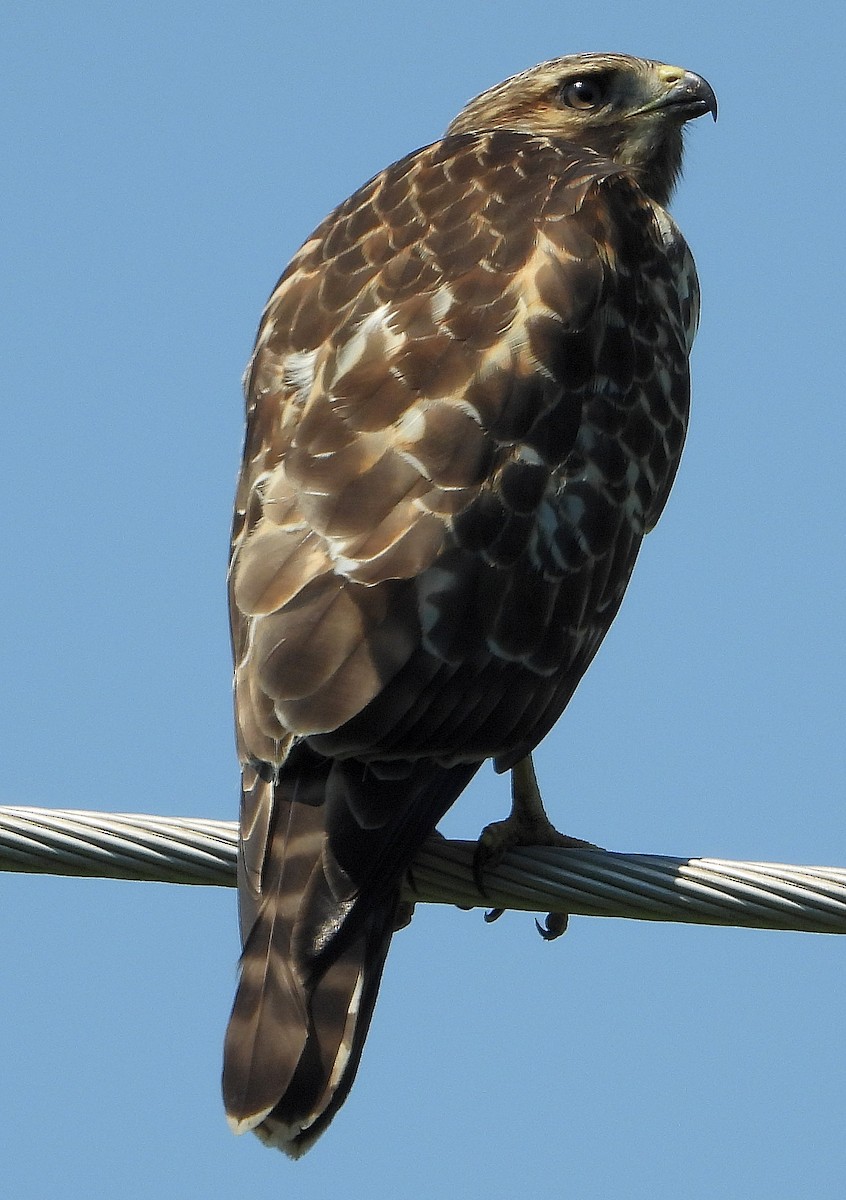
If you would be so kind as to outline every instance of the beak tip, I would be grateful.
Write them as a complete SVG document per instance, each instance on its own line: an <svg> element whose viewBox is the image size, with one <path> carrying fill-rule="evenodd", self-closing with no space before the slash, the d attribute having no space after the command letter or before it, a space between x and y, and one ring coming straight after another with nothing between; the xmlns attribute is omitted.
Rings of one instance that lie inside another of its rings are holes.
<svg viewBox="0 0 846 1200"><path fill-rule="evenodd" d="M703 115L709 111L716 123L717 118L718 104L715 92L706 79L692 72L685 72L683 77L670 92L668 98L670 102L674 102L680 105L689 105L689 118Z"/></svg>
<svg viewBox="0 0 846 1200"><path fill-rule="evenodd" d="M715 92L709 83L703 77L702 76L690 76L695 83L696 89L701 99L707 106L706 111L710 112L714 121L717 122L718 112L718 104Z"/></svg>

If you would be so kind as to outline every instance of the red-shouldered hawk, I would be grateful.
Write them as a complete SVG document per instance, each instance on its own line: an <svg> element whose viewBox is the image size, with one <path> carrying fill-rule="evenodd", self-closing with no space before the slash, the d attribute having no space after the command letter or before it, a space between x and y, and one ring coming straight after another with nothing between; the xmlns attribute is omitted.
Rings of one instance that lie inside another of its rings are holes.
<svg viewBox="0 0 846 1200"><path fill-rule="evenodd" d="M297 1157L320 1135L345 1099L357 1070L398 908L401 881L417 849L486 758L531 778L527 757L560 716L618 610L643 537L660 517L679 463L689 411L688 357L699 313L693 258L665 208L680 171L683 123L717 107L706 81L677 67L616 54L584 54L546 62L489 90L468 104L441 139L388 167L337 208L298 251L265 308L247 378L247 432L233 533L230 578L238 746L243 770L239 888L244 954L225 1050L224 1095L230 1122Z"/></svg>

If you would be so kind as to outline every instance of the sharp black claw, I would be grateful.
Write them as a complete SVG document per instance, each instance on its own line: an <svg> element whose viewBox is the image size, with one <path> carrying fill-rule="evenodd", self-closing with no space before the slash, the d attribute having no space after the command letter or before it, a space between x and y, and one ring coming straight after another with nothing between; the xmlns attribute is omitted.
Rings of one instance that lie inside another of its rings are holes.
<svg viewBox="0 0 846 1200"><path fill-rule="evenodd" d="M501 908L494 908L484 913L484 919L486 923L492 923L500 918L505 910Z"/></svg>
<svg viewBox="0 0 846 1200"><path fill-rule="evenodd" d="M543 939L547 941L551 941L556 939L565 933L568 925L568 915L564 913L548 913L543 926L536 918L535 922L538 932Z"/></svg>

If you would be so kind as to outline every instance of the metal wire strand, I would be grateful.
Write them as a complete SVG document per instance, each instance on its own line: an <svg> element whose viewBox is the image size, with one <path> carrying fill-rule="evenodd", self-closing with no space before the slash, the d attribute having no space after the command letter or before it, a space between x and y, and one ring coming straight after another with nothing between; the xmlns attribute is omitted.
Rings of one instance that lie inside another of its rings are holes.
<svg viewBox="0 0 846 1200"><path fill-rule="evenodd" d="M472 868L474 843L434 838L426 844L411 867L404 891L407 900L502 909L846 934L846 869L615 853L594 849L526 848L509 852L498 866L485 872L485 895L475 885ZM233 822L189 818L0 806L0 870L222 886L234 885L238 826Z"/></svg>

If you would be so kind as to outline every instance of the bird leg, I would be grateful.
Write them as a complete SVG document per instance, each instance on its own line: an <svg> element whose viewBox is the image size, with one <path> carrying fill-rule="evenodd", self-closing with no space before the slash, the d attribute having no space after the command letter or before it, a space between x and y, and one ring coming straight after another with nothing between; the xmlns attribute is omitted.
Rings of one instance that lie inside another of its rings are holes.
<svg viewBox="0 0 846 1200"><path fill-rule="evenodd" d="M597 848L592 843L560 833L551 823L545 811L530 753L516 763L512 771L512 806L509 818L486 825L479 838L473 860L474 879L480 891L485 894L484 879L485 870L498 864L509 849L517 847L548 846L566 848ZM551 940L563 933L567 925L567 914L549 913L543 927L536 921L538 931L545 940ZM493 909L484 916L487 922L495 921L501 914L503 909Z"/></svg>

